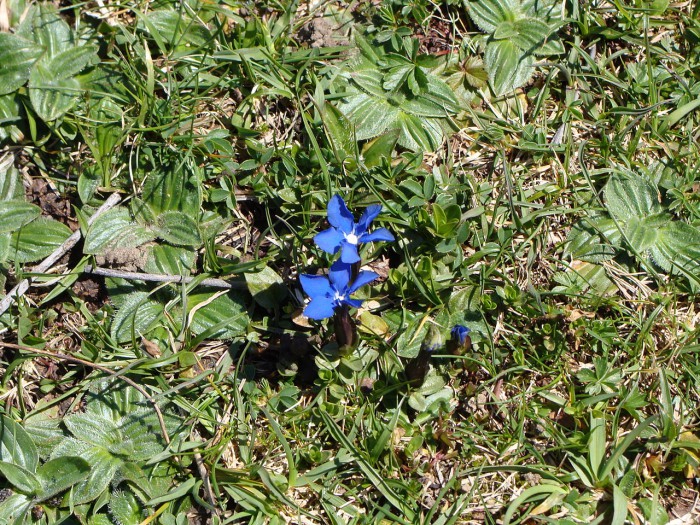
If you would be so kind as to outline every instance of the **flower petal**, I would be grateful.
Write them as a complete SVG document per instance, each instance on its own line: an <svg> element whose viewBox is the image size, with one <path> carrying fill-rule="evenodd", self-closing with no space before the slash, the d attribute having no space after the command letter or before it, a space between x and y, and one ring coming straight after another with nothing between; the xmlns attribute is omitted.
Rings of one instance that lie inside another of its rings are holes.
<svg viewBox="0 0 700 525"><path fill-rule="evenodd" d="M313 299L305 308L303 314L310 319L319 320L331 317L334 313L334 309L333 300L329 297L324 297L320 296Z"/></svg>
<svg viewBox="0 0 700 525"><path fill-rule="evenodd" d="M348 242L344 239L342 243L342 247L341 258L342 262L349 264L355 263L361 260L361 259L358 253L357 246Z"/></svg>
<svg viewBox="0 0 700 525"><path fill-rule="evenodd" d="M328 278L325 276L318 276L303 274L299 278L303 289L309 297L314 298L328 296L328 297L332 296L334 292Z"/></svg>
<svg viewBox="0 0 700 525"><path fill-rule="evenodd" d="M362 242L385 241L393 241L396 239L393 235L388 229L384 228L380 228L370 233L366 233L360 236L359 241Z"/></svg>
<svg viewBox="0 0 700 525"><path fill-rule="evenodd" d="M355 225L354 222L354 218L342 198L338 195L334 195L328 204L327 213L330 224L338 229L343 233L351 234Z"/></svg>
<svg viewBox="0 0 700 525"><path fill-rule="evenodd" d="M341 243L344 239L344 235L336 227L332 227L317 234L314 238L316 245L324 251L331 254L335 254L341 247Z"/></svg>
<svg viewBox="0 0 700 525"><path fill-rule="evenodd" d="M346 263L341 260L337 260L330 268L329 277L333 287L336 290L342 295L346 295L346 290L351 277L351 265Z"/></svg>
<svg viewBox="0 0 700 525"><path fill-rule="evenodd" d="M371 222L375 219L382 209L382 205L369 205L364 211L360 219L357 224L356 231L357 234L361 234L366 232Z"/></svg>
<svg viewBox="0 0 700 525"><path fill-rule="evenodd" d="M356 308L360 308L362 306L363 302L364 301L357 299L347 298L343 301L343 303Z"/></svg>
<svg viewBox="0 0 700 525"><path fill-rule="evenodd" d="M377 279L380 276L376 273L371 271L361 271L350 287L347 293L352 293L361 287Z"/></svg>

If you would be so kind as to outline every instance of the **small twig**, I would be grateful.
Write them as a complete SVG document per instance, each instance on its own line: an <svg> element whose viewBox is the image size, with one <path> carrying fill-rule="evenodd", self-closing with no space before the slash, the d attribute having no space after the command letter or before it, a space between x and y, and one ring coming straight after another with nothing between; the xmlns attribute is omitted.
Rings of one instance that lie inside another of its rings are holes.
<svg viewBox="0 0 700 525"><path fill-rule="evenodd" d="M83 273L108 277L120 278L128 280L136 280L158 282L171 282L179 284L188 284L196 281L197 277L133 272L97 267L88 265L84 268ZM206 278L198 282L199 285L225 289L246 289L248 285L244 282L228 281L216 278Z"/></svg>
<svg viewBox="0 0 700 525"><path fill-rule="evenodd" d="M199 474L202 479L205 496L208 502L213 508L212 512L218 516L220 514L216 497L213 492L211 481L202 457L198 451L193 454Z"/></svg>
<svg viewBox="0 0 700 525"><path fill-rule="evenodd" d="M39 349L33 347L0 341L0 347L3 347L25 351L58 360L64 360L79 364L104 372L112 377L120 379L133 387L151 402L157 415L163 436L165 441L169 445L170 441L162 413L157 403L147 391L137 383L131 379L123 375L118 371L116 372L105 366L101 365L66 354Z"/></svg>
<svg viewBox="0 0 700 525"><path fill-rule="evenodd" d="M82 232L78 229L55 250L38 265L31 269L28 273L33 273L40 274L46 272L71 249L75 246L80 239ZM14 301L26 293L34 277L30 277L22 280L14 287L10 291L0 302L0 316L6 311ZM88 220L88 225L92 224L96 218L119 203L121 198L117 193L113 193L95 212Z"/></svg>

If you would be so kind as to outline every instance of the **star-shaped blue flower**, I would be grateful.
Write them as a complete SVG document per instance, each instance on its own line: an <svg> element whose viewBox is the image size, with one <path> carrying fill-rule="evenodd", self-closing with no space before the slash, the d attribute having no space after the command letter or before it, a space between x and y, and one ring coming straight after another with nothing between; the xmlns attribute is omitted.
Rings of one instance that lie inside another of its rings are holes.
<svg viewBox="0 0 700 525"><path fill-rule="evenodd" d="M371 205L365 209L359 221L355 223L354 218L343 200L339 195L334 195L328 205L328 220L332 227L321 232L314 237L315 244L328 253L334 254L342 249L341 260L345 263L351 264L360 261L360 257L358 253L358 244L375 241L394 241L394 236L385 228L379 228L371 233L367 232L370 224L382 210L381 205Z"/></svg>
<svg viewBox="0 0 700 525"><path fill-rule="evenodd" d="M349 296L362 286L378 278L378 274L370 271L360 271L355 280L350 284L352 272L351 265L339 260L332 265L328 276L301 275L300 280L302 287L311 300L304 310L304 315L312 319L319 320L331 317L334 313L335 308L344 305L359 307L363 304L361 300L353 299Z"/></svg>

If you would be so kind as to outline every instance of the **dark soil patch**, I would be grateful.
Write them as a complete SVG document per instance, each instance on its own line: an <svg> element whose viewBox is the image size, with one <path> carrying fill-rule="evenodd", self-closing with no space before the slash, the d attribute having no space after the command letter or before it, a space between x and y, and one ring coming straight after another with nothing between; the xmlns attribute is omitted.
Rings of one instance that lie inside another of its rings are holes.
<svg viewBox="0 0 700 525"><path fill-rule="evenodd" d="M42 178L34 177L26 193L28 201L40 207L43 214L67 225L73 231L77 230L79 225L73 214L70 200L53 189L47 181Z"/></svg>

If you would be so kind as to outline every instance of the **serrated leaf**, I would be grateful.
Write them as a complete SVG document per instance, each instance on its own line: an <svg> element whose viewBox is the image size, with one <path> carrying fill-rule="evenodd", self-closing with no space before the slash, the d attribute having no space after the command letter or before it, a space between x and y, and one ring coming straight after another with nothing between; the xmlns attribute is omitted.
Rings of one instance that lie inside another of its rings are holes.
<svg viewBox="0 0 700 525"><path fill-rule="evenodd" d="M232 291L215 299L208 304L196 310L189 328L196 334L206 333L208 338L231 339L244 333L249 321L244 301L239 293ZM200 290L188 296L188 312L192 311L196 306L211 299L213 294L211 291Z"/></svg>
<svg viewBox="0 0 700 525"><path fill-rule="evenodd" d="M659 228L655 244L650 247L650 253L654 262L665 271L679 273L679 267L697 276L700 269L700 231L695 227L680 221L673 221Z"/></svg>
<svg viewBox="0 0 700 525"><path fill-rule="evenodd" d="M615 173L610 178L603 191L604 201L609 213L622 224L626 223L631 218L643 219L651 215L661 214L664 210L660 203L658 190L652 182L642 177L633 175L625 176L619 173Z"/></svg>
<svg viewBox="0 0 700 525"><path fill-rule="evenodd" d="M120 433L115 423L111 418L107 418L94 413L76 413L64 418L64 423L70 432L79 439L89 444L108 448L113 444L121 441L125 438Z"/></svg>
<svg viewBox="0 0 700 525"><path fill-rule="evenodd" d="M0 233L7 232L11 232L20 228L38 217L41 213L41 209L37 206L24 202L23 201L0 201Z"/></svg>
<svg viewBox="0 0 700 525"><path fill-rule="evenodd" d="M401 112L397 120L400 126L399 144L413 151L433 151L441 145L445 137L442 129L439 123L434 119L419 117Z"/></svg>
<svg viewBox="0 0 700 525"><path fill-rule="evenodd" d="M155 235L133 221L127 208L121 207L115 207L96 218L90 227L85 239L84 250L85 254L98 254L121 248L134 248L154 239Z"/></svg>
<svg viewBox="0 0 700 525"><path fill-rule="evenodd" d="M564 251L565 255L579 260L591 262L603 262L614 257L622 239L619 229L614 220L608 217L597 216L583 219L576 222L569 233Z"/></svg>
<svg viewBox="0 0 700 525"><path fill-rule="evenodd" d="M90 466L84 459L69 456L56 459L50 460L37 469L37 477L41 486L41 490L37 494L38 501L43 501L57 494L82 481L88 477L90 470Z"/></svg>
<svg viewBox="0 0 700 525"><path fill-rule="evenodd" d="M178 247L165 245L150 246L144 268L146 272L159 274L174 275L188 275L196 263L196 253L190 248Z"/></svg>
<svg viewBox="0 0 700 525"><path fill-rule="evenodd" d="M29 78L31 69L34 64L43 52L43 48L32 41L10 33L0 32L0 64L2 64L2 68L0 68L0 96L14 92L25 84Z"/></svg>
<svg viewBox="0 0 700 525"><path fill-rule="evenodd" d="M22 467L5 461L0 461L0 472L14 488L18 491L28 495L35 495L41 488L38 480L33 473Z"/></svg>
<svg viewBox="0 0 700 525"><path fill-rule="evenodd" d="M517 5L514 0L480 0L476 1L470 1L466 2L468 11L472 19L481 30L487 33L491 33L495 31L498 25L504 22L511 22L515 20L517 15Z"/></svg>
<svg viewBox="0 0 700 525"><path fill-rule="evenodd" d="M172 244L180 246L201 246L202 240L198 226L194 219L183 213L178 211L167 211L161 213L158 217L154 230L160 238Z"/></svg>
<svg viewBox="0 0 700 525"><path fill-rule="evenodd" d="M548 25L542 21L534 19L527 18L518 20L513 23L514 34L509 37L514 44L523 51L533 53L544 43L551 31Z"/></svg>
<svg viewBox="0 0 700 525"><path fill-rule="evenodd" d="M397 118L400 113L398 108L388 103L385 98L375 97L364 93L360 93L346 98L344 102L339 105L339 109L355 124L356 140L365 140L373 138L383 133L388 129L397 127L396 123Z"/></svg>
<svg viewBox="0 0 700 525"><path fill-rule="evenodd" d="M265 267L262 271L254 273L245 273L245 278L249 291L256 302L265 308L270 311L276 310L288 294L288 290L284 285L283 279L270 267Z"/></svg>
<svg viewBox="0 0 700 525"><path fill-rule="evenodd" d="M534 60L532 56L524 53L510 40L490 41L486 47L485 60L486 68L489 75L489 80L494 93L498 96L511 92L526 83L534 72Z"/></svg>
<svg viewBox="0 0 700 525"><path fill-rule="evenodd" d="M13 233L11 238L10 249L8 259L21 263L38 261L48 256L70 236L72 232L67 226L52 219L41 217L29 223Z"/></svg>
<svg viewBox="0 0 700 525"><path fill-rule="evenodd" d="M119 343L131 341L133 337L139 338L148 331L150 327L162 314L164 310L164 306L160 303L149 298L149 294L145 292L134 292L128 296L117 312L113 319L110 334Z"/></svg>

